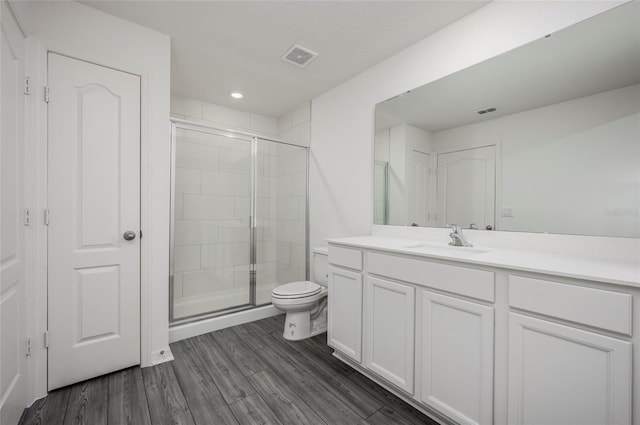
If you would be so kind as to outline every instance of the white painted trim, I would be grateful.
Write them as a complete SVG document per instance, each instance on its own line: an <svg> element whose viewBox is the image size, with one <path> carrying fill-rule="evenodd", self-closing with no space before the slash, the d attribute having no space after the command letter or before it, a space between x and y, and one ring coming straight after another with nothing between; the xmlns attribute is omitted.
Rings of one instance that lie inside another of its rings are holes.
<svg viewBox="0 0 640 425"><path fill-rule="evenodd" d="M169 330L169 342L172 343L185 339L215 331L234 326L282 314L283 312L270 305L212 318L172 327Z"/></svg>
<svg viewBox="0 0 640 425"><path fill-rule="evenodd" d="M32 78L32 94L26 97L25 132L25 164L33 164L29 172L25 174L25 203L33 212L31 229L25 241L25 249L28 264L27 271L27 290L30 307L30 313L27 319L27 331L33 342L33 346L29 369L29 395L34 401L47 395L47 366L48 362L47 351L44 347L44 333L47 329L48 306L47 301L47 233L43 213L47 205L47 107L43 100L43 87L47 84L46 63L47 52L39 39L33 35L26 40L25 65L25 73Z"/></svg>
<svg viewBox="0 0 640 425"><path fill-rule="evenodd" d="M174 357L171 351L169 346L168 346L160 350L157 350L152 353L150 357L151 358L150 363L146 366L153 366L174 360ZM142 364L141 367L145 367Z"/></svg>

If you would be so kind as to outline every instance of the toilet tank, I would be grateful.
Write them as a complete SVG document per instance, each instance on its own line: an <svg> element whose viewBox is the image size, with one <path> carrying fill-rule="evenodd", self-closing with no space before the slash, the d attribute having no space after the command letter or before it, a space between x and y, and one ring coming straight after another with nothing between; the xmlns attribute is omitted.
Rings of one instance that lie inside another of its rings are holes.
<svg viewBox="0 0 640 425"><path fill-rule="evenodd" d="M328 248L324 247L315 247L312 252L313 272L312 281L322 286L327 286L328 264Z"/></svg>

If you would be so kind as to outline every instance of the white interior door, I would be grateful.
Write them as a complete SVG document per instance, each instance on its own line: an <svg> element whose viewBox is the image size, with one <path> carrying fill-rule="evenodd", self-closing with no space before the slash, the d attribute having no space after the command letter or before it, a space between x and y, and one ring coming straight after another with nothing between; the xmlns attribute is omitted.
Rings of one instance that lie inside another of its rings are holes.
<svg viewBox="0 0 640 425"><path fill-rule="evenodd" d="M1 24L0 45L1 82L0 89L0 183L1 191L0 214L0 424L12 425L17 423L27 403L25 368L25 329L26 325L25 306L25 264L24 251L25 229L22 218L23 213L24 135L24 97L23 93L24 61L24 39L4 0L1 4L0 20Z"/></svg>
<svg viewBox="0 0 640 425"><path fill-rule="evenodd" d="M429 154L413 150L410 157L412 174L412 180L411 195L409 199L410 207L410 222L418 224L420 226L426 226L431 225L430 202L431 197L430 174L430 156Z"/></svg>
<svg viewBox="0 0 640 425"><path fill-rule="evenodd" d="M140 363L140 80L138 76L51 53L48 58L50 97L48 108L49 141L48 190L50 215L48 237L48 325L49 329L48 386L53 389Z"/></svg>
<svg viewBox="0 0 640 425"><path fill-rule="evenodd" d="M448 224L457 224L467 229L473 223L480 229L484 229L488 226L495 227L495 145L441 154L437 156L437 220L439 227Z"/></svg>

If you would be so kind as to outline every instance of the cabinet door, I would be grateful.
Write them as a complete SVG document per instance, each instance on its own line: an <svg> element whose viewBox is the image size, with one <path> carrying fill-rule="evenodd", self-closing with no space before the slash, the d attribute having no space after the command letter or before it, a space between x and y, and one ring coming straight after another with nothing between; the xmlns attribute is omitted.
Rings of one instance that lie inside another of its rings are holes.
<svg viewBox="0 0 640 425"><path fill-rule="evenodd" d="M361 363L362 355L362 274L330 266L328 280L328 345Z"/></svg>
<svg viewBox="0 0 640 425"><path fill-rule="evenodd" d="M365 294L366 300L366 318L364 331L366 342L366 350L365 363L368 368L387 380L410 394L414 394L414 367L415 291L413 287L376 278L368 277Z"/></svg>
<svg viewBox="0 0 640 425"><path fill-rule="evenodd" d="M509 385L508 416L510 424L631 424L631 343L593 333L510 312L509 359Z"/></svg>
<svg viewBox="0 0 640 425"><path fill-rule="evenodd" d="M419 326L421 341L418 351L421 361L421 401L448 416L461 424L489 424L493 422L493 308L482 305L428 292L423 290L421 294L421 316Z"/></svg>

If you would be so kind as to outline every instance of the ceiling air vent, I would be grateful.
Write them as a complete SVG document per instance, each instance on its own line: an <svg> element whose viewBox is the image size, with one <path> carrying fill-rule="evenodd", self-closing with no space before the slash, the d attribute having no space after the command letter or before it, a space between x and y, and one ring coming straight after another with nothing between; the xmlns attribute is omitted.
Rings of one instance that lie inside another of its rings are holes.
<svg viewBox="0 0 640 425"><path fill-rule="evenodd" d="M298 67L303 68L307 65L314 59L318 56L318 54L310 50L294 44L281 56L281 59Z"/></svg>

